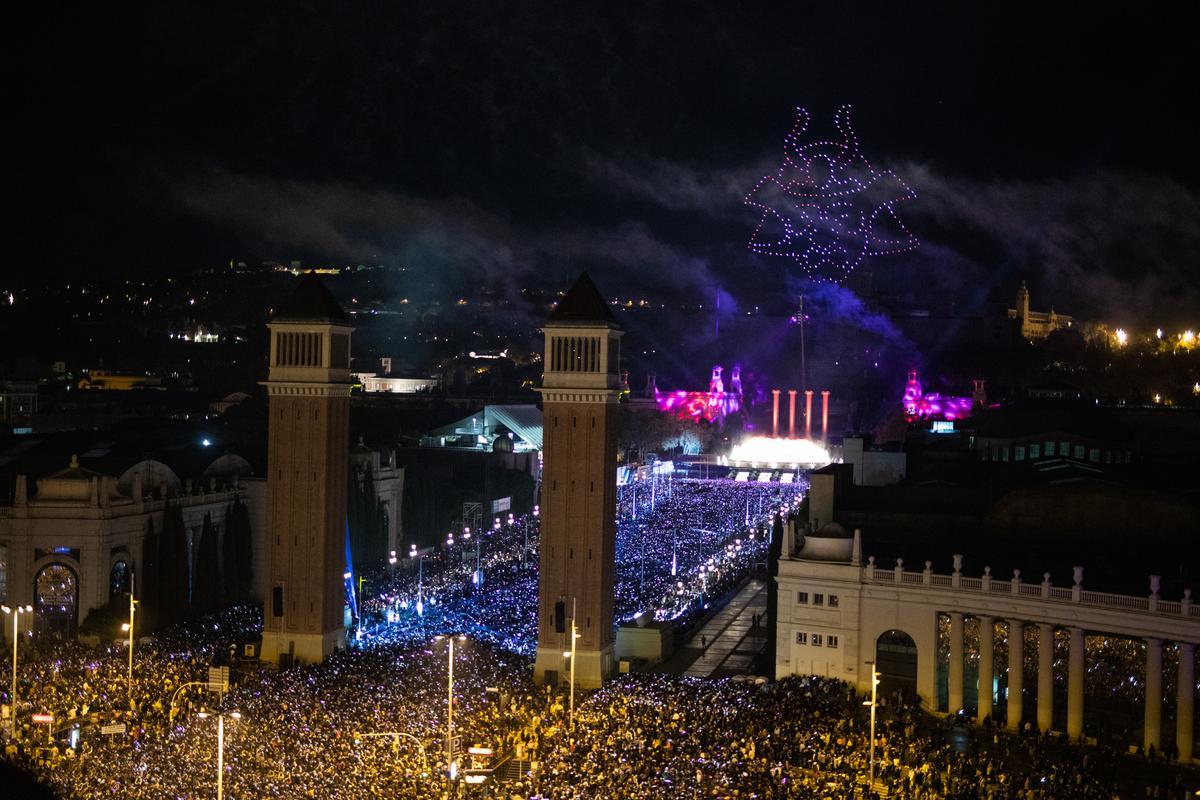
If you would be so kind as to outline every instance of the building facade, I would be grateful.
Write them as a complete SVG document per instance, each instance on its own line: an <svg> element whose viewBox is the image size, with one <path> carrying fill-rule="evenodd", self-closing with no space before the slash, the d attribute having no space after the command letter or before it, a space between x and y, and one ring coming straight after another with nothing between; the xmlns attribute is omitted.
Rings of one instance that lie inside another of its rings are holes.
<svg viewBox="0 0 1200 800"><path fill-rule="evenodd" d="M350 385L350 320L315 274L307 273L270 323L270 369L266 386L269 397L266 569L270 595L264 603L263 661L296 660L318 662L345 644L344 624L347 516Z"/></svg>
<svg viewBox="0 0 1200 800"><path fill-rule="evenodd" d="M81 467L75 456L64 468L35 480L31 488L25 475L15 476L16 490L11 505L0 507L0 572L3 576L0 600L8 604L32 605L36 611L31 621L35 634L70 639L91 610L103 607L129 590L131 576L141 570L144 540L150 526L161 532L167 505L177 505L181 509L189 545L193 553L206 515L220 541L227 511L235 501L245 502L251 508L252 530L255 509L262 509L265 485L260 481L242 479L237 473L215 474L208 480L182 482L168 466L156 461L142 461L116 477Z"/></svg>
<svg viewBox="0 0 1200 800"><path fill-rule="evenodd" d="M538 646L534 672L535 680L551 679L571 672L564 653L575 652L574 677L580 688L596 688L612 673L614 665L613 605L614 601L617 426L620 393L619 344L622 333L586 272L563 298L545 325L545 372L542 390L544 461L541 490L541 536L539 569ZM571 648L572 620L577 627L578 638Z"/></svg>
<svg viewBox="0 0 1200 800"><path fill-rule="evenodd" d="M1182 761L1193 760L1195 645L1200 641L1200 608L1194 607L1188 590L1179 601L1160 597L1158 576L1151 576L1149 595L1136 597L1084 590L1082 566L1075 568L1071 587L1053 586L1047 572L1040 583L1024 582L1018 569L1011 578L993 577L987 567L981 576L965 576L961 570L962 556L955 556L952 574L935 574L929 561L917 572L898 561L893 567L876 566L873 556L862 562L859 536L807 536L797 550L794 527L789 524L779 565L775 676L815 674L841 678L869 694L872 663L879 670L885 691L902 691L932 711L956 713L964 709L964 625L969 618L980 629L975 717L1002 719L1010 730L1019 730L1026 721L1045 732L1054 728L1054 636L1057 630L1068 633L1066 735L1078 740L1084 733L1085 635L1104 635L1143 641L1146 647L1144 745L1162 751L1163 647L1170 642L1179 648L1175 743ZM1036 627L1038 642L1036 683L1024 685L1024 631ZM939 625L946 621L949 631L945 704L939 703ZM1008 665L994 663L996 643L1006 641ZM1002 693L998 676L1007 677Z"/></svg>
<svg viewBox="0 0 1200 800"><path fill-rule="evenodd" d="M1075 323L1072 316L1057 314L1053 307L1047 312L1030 310L1030 293L1023 280L1016 296L1016 308L1008 308L1008 318L1019 321L1021 335L1027 339L1034 340L1044 339L1056 330L1069 328Z"/></svg>

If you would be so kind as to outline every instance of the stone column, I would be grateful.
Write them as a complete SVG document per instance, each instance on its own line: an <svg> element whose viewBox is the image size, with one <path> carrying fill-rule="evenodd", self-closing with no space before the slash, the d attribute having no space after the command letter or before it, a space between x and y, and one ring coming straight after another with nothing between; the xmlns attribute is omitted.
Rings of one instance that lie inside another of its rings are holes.
<svg viewBox="0 0 1200 800"><path fill-rule="evenodd" d="M1176 725L1176 743L1180 761L1185 764L1191 762L1193 755L1195 672L1195 645L1191 643L1179 643L1179 659Z"/></svg>
<svg viewBox="0 0 1200 800"><path fill-rule="evenodd" d="M1023 665L1024 625L1019 621L1010 621L1008 627L1008 686L1007 709L1007 726L1010 731L1017 731L1021 728L1023 708Z"/></svg>
<svg viewBox="0 0 1200 800"><path fill-rule="evenodd" d="M1085 664L1084 630L1074 626L1070 631L1070 639L1068 685L1067 734L1070 741L1078 741L1083 734L1083 705Z"/></svg>
<svg viewBox="0 0 1200 800"><path fill-rule="evenodd" d="M980 656L978 673L977 708L977 718L982 721L986 717L991 715L993 710L993 691L994 621L991 616L980 616L979 620Z"/></svg>
<svg viewBox="0 0 1200 800"><path fill-rule="evenodd" d="M822 442L828 441L828 424L829 404L830 390L821 390L822 406Z"/></svg>
<svg viewBox="0 0 1200 800"><path fill-rule="evenodd" d="M788 438L795 438L795 422L796 400L797 390L791 388L788 392L789 405L788 414Z"/></svg>
<svg viewBox="0 0 1200 800"><path fill-rule="evenodd" d="M1144 737L1143 747L1147 750L1153 745L1157 751L1161 752L1162 669L1162 640L1155 638L1146 638Z"/></svg>
<svg viewBox="0 0 1200 800"><path fill-rule="evenodd" d="M964 621L962 613L950 613L950 645L948 672L948 711L952 714L957 713L963 706L964 631L963 630Z"/></svg>
<svg viewBox="0 0 1200 800"><path fill-rule="evenodd" d="M772 437L778 437L779 410L779 403L780 389L772 389Z"/></svg>
<svg viewBox="0 0 1200 800"><path fill-rule="evenodd" d="M1045 623L1039 623L1038 658L1037 723L1039 731L1047 731L1051 729L1053 720L1053 626Z"/></svg>

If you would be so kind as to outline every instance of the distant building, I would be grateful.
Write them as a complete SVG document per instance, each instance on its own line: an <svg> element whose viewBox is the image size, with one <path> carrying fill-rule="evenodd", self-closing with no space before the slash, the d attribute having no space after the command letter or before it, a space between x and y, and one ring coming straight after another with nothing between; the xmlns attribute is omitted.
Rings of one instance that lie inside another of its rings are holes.
<svg viewBox="0 0 1200 800"><path fill-rule="evenodd" d="M160 388L162 384L161 378L145 374L131 373L121 373L105 370L91 370L78 384L78 389L127 390L138 388Z"/></svg>
<svg viewBox="0 0 1200 800"><path fill-rule="evenodd" d="M355 380L360 383L364 392L381 392L403 394L409 394L432 391L438 388L439 383L437 379L425 376L407 375L393 372L393 359L389 357L384 357L380 359L382 371L378 373L370 372L356 372L352 373Z"/></svg>
<svg viewBox="0 0 1200 800"><path fill-rule="evenodd" d="M422 447L449 447L488 451L497 450L496 441L498 437L504 436L510 439L512 447L502 452L535 452L543 450L543 412L532 404L513 405L488 405L482 410L470 416L430 431L421 438Z"/></svg>
<svg viewBox="0 0 1200 800"><path fill-rule="evenodd" d="M1021 335L1028 339L1035 340L1043 339L1056 330L1070 328L1074 322L1073 316L1057 314L1053 307L1047 312L1035 311L1030 311L1030 293L1023 280L1016 296L1016 308L1008 308L1008 318L1019 320Z"/></svg>
<svg viewBox="0 0 1200 800"><path fill-rule="evenodd" d="M38 407L37 383L6 381L0 387L0 422L11 424L20 424L28 422L29 417L37 413Z"/></svg>
<svg viewBox="0 0 1200 800"><path fill-rule="evenodd" d="M438 382L435 378L419 377L408 377L371 373L353 373L354 378L360 382L364 392L382 392L404 394L412 394L435 390L438 386Z"/></svg>

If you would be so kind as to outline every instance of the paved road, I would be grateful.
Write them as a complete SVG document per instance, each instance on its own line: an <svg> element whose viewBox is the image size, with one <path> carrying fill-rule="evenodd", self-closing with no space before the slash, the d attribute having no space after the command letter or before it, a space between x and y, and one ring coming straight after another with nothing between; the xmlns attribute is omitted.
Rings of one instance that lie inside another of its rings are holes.
<svg viewBox="0 0 1200 800"><path fill-rule="evenodd" d="M684 671L686 675L704 677L718 677L723 675L748 673L752 668L755 655L765 647L767 632L764 627L753 628L753 615L766 616L768 595L766 581L753 579L722 609L718 612L689 641L684 650L702 650Z"/></svg>

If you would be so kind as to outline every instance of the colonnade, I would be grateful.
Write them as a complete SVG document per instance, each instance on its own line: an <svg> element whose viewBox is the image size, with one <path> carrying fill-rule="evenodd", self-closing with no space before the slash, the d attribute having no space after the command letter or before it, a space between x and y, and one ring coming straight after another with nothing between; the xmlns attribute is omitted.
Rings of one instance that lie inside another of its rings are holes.
<svg viewBox="0 0 1200 800"><path fill-rule="evenodd" d="M1008 675L1007 728L1018 731L1023 724L1024 634L1026 624L1036 625L1038 632L1037 656L1036 723L1040 731L1050 730L1053 723L1053 652L1055 625L1048 623L1028 623L1018 620L1008 620ZM1176 743L1180 761L1191 762L1193 755L1195 664L1195 643L1179 642L1180 655L1177 680ZM1144 748L1161 751L1162 671L1163 638L1146 638ZM1077 740L1083 735L1085 660L1085 630L1080 627L1067 627L1069 638L1067 709L1066 733L1070 739ZM995 675L994 655L995 617L976 615L980 628L977 717L981 719L994 713L992 687ZM964 613L949 612L948 703L952 714L963 707L964 685Z"/></svg>

